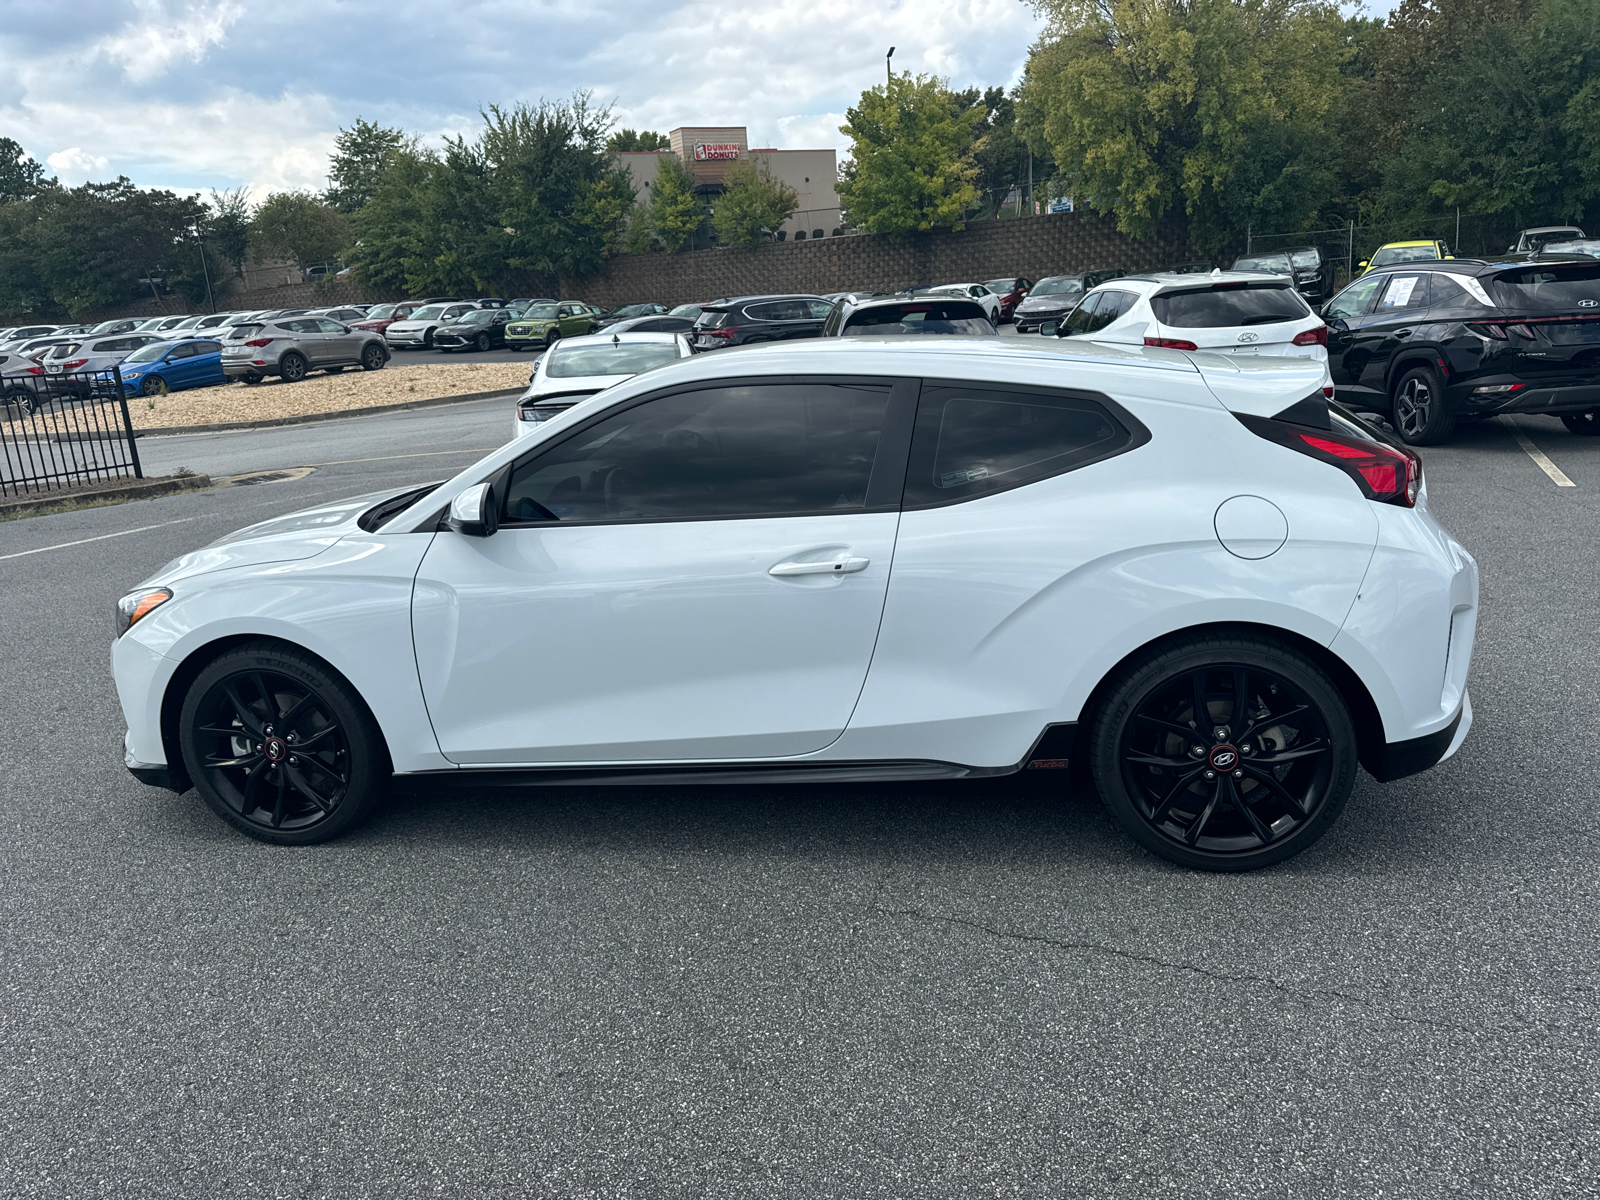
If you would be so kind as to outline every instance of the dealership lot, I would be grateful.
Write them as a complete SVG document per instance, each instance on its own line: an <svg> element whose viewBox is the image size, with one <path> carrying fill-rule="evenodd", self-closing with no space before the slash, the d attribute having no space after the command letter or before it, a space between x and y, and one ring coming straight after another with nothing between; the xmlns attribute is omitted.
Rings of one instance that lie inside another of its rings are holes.
<svg viewBox="0 0 1600 1200"><path fill-rule="evenodd" d="M882 1195L1107 1195L1590 1194L1600 1153L1596 1003L1600 892L1593 802L1600 785L1600 675L1593 616L1600 446L1543 417L1474 425L1426 456L1431 505L1484 572L1471 738L1451 763L1385 787L1364 779L1334 832L1287 866L1245 877L1187 874L1131 849L1091 796L1056 791L1057 776L964 784L408 793L351 837L313 850L279 851L229 834L199 801L140 787L121 769L121 719L105 665L111 601L169 558L246 523L355 492L444 477L505 438L507 400L295 428L141 441L151 472L184 466L216 476L314 466L303 478L0 525L8 688L0 689L0 803L12 829L3 856L6 1075L0 1109L12 1139L0 1159L6 1194ZM1529 446L1574 486L1558 487Z"/></svg>

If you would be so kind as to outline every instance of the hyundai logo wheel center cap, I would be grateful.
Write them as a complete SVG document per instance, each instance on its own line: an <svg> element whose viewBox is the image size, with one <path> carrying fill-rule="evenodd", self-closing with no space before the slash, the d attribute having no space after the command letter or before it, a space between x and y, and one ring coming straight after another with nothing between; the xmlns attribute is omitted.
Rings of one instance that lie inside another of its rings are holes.
<svg viewBox="0 0 1600 1200"><path fill-rule="evenodd" d="M1212 769L1220 773L1231 773L1238 767L1240 758L1238 750L1231 745L1225 744L1213 746L1209 753L1208 762Z"/></svg>
<svg viewBox="0 0 1600 1200"><path fill-rule="evenodd" d="M274 763L280 763L288 759L289 751L287 744L280 738L273 736L265 739L263 746L263 754L268 761Z"/></svg>

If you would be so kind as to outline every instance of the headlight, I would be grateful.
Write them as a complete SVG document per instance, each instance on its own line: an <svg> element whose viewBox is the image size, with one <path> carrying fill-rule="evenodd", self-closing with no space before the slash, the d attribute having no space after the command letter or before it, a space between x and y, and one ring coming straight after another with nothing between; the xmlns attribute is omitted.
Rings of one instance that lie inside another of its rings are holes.
<svg viewBox="0 0 1600 1200"><path fill-rule="evenodd" d="M116 602L114 619L119 637L133 625L152 611L172 598L172 590L164 588L144 589L127 594Z"/></svg>

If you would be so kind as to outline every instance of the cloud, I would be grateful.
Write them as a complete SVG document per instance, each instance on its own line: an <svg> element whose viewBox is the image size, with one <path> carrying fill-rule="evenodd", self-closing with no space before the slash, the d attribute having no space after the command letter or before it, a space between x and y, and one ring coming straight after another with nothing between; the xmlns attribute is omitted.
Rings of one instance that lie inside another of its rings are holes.
<svg viewBox="0 0 1600 1200"><path fill-rule="evenodd" d="M895 69L948 76L955 87L1015 83L1040 24L1030 6L1011 0L872 0L761 0L730 20L725 10L688 0L609 0L606 5L458 0L447 6L301 0L78 0L72 5L19 5L0 28L0 128L71 180L125 174L142 185L182 189L245 186L258 196L275 189L322 186L336 131L359 116L416 132L435 145L444 132L475 130L482 105L563 97L586 87L626 126L664 131L681 124L744 124L755 145L844 148L838 126L863 89L881 83L887 46L896 45Z"/></svg>

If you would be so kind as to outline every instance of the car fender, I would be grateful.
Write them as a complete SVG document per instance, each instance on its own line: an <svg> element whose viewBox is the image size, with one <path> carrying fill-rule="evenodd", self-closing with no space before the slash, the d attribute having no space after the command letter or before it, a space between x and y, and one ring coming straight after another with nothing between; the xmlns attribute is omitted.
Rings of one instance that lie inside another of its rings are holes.
<svg viewBox="0 0 1600 1200"><path fill-rule="evenodd" d="M1422 344L1411 343L1393 355L1385 373L1385 391L1392 395L1396 379L1407 370L1418 365L1431 366L1448 380L1449 369L1444 350L1429 341Z"/></svg>

